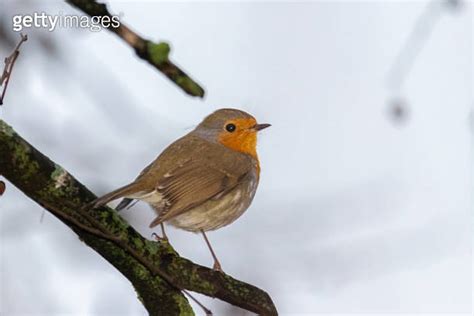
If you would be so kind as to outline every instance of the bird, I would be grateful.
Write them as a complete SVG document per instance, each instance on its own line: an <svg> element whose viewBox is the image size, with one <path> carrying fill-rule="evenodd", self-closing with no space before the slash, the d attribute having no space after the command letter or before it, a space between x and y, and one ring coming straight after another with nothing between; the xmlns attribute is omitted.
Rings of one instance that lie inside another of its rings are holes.
<svg viewBox="0 0 474 316"><path fill-rule="evenodd" d="M214 260L213 269L223 272L222 267L205 233L231 224L248 209L254 198L260 178L260 164L257 153L257 133L271 125L266 123L260 125L253 116L241 110L229 108L224 108L211 113L194 129L168 146L161 154L142 171L134 181L107 194L93 201L91 207L96 208L118 199L123 198L115 209L119 211L132 206L133 201L144 201L153 208L158 216L149 224L150 229L161 225L162 237L155 236L159 239L168 240L164 227L164 223L186 231L202 234Z"/></svg>

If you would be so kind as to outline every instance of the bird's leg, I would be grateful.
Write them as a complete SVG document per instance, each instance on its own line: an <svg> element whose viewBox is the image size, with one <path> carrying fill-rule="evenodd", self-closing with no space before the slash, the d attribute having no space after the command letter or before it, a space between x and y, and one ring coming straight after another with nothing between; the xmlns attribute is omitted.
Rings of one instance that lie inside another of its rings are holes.
<svg viewBox="0 0 474 316"><path fill-rule="evenodd" d="M164 224L162 223L160 223L161 228L162 232L162 237L161 237L157 234L156 233L152 233L152 237L154 237L156 241L159 241L168 242L168 238L165 232Z"/></svg>
<svg viewBox="0 0 474 316"><path fill-rule="evenodd" d="M165 231L164 223L160 223L161 228L162 232L162 238L163 240L168 242L168 238Z"/></svg>
<svg viewBox="0 0 474 316"><path fill-rule="evenodd" d="M204 238L209 249L214 260L214 262L213 269L218 271L223 272L222 268L219 261L216 256L214 251L203 229L201 232Z"/></svg>

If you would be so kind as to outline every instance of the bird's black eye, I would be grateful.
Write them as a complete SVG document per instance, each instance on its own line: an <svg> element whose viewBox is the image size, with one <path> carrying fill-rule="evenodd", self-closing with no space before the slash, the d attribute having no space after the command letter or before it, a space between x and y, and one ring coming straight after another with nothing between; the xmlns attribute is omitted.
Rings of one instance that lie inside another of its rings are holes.
<svg viewBox="0 0 474 316"><path fill-rule="evenodd" d="M230 123L226 125L225 128L228 132L233 132L237 129L236 128L235 124L231 123Z"/></svg>

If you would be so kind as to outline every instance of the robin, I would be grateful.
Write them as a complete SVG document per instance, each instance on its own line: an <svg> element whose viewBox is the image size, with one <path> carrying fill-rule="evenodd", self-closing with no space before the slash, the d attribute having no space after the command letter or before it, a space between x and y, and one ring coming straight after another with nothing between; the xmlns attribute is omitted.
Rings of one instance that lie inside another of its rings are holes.
<svg viewBox="0 0 474 316"><path fill-rule="evenodd" d="M170 145L149 165L142 171L135 181L99 198L92 203L94 208L120 198L124 198L117 207L119 211L130 206L133 200L145 201L156 211L157 217L150 223L150 229L160 224L163 235L162 239L167 239L163 223L188 231L202 234L214 260L214 269L222 271L221 266L214 252L205 232L218 229L232 223L246 211L254 198L259 181L260 167L256 149L257 133L271 124L258 124L255 118L246 112L235 109L220 109L209 115L192 131Z"/></svg>

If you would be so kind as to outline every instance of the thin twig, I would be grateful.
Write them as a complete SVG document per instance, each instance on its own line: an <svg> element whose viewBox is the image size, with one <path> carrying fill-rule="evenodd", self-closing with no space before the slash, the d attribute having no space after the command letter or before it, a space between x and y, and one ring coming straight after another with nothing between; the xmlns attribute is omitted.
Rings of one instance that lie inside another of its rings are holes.
<svg viewBox="0 0 474 316"><path fill-rule="evenodd" d="M207 308L198 300L187 291L186 290L182 290L182 292L186 295L192 300L205 312L206 316L212 316L213 314L211 310Z"/></svg>
<svg viewBox="0 0 474 316"><path fill-rule="evenodd" d="M4 61L5 62L5 66L1 77L0 78L0 86L4 85L3 86L3 89L0 98L0 106L3 105L3 102L8 85L12 72L16 60L20 53L19 49L23 42L27 42L28 36L20 33L20 40L16 46L13 52L10 56L6 57Z"/></svg>
<svg viewBox="0 0 474 316"><path fill-rule="evenodd" d="M418 17L415 22L409 35L400 49L388 73L388 82L389 88L398 92L406 81L414 66L416 60L423 48L426 44L436 25L442 16L443 10L459 8L462 1L458 0L446 0L440 1L436 0L432 0L427 3L425 8Z"/></svg>

